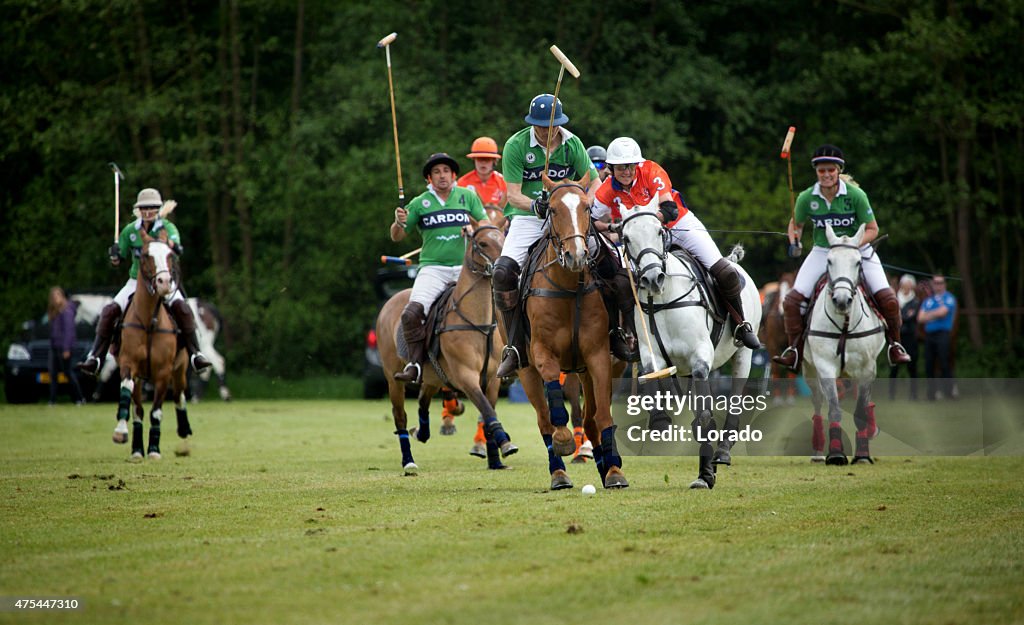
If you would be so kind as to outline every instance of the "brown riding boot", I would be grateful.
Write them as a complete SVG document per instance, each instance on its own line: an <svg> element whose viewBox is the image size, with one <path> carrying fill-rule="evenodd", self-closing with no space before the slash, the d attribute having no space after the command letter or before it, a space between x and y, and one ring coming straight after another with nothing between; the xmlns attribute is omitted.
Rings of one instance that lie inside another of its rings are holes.
<svg viewBox="0 0 1024 625"><path fill-rule="evenodd" d="M612 280L614 295L615 310L610 311L609 323L610 327L610 351L617 358L625 362L639 362L640 358L634 324L635 303L629 283L629 279L625 269L618 270ZM621 314L621 326L617 323Z"/></svg>
<svg viewBox="0 0 1024 625"><path fill-rule="evenodd" d="M105 358L118 321L122 313L119 305L115 302L111 302L102 309L98 320L94 344L85 360L76 364L75 368L85 374L93 377L97 376Z"/></svg>
<svg viewBox="0 0 1024 625"><path fill-rule="evenodd" d="M408 362L404 370L393 375L394 379L402 382L416 384L420 383L422 374L422 363L425 359L427 330L426 325L426 315L423 305L417 302L410 302L405 308L401 316L401 322L403 335L407 345L408 355Z"/></svg>
<svg viewBox="0 0 1024 625"><path fill-rule="evenodd" d="M198 340L196 334L196 322L191 310L184 299L180 299L170 304L168 308L180 332L187 351L190 356L190 361L196 372L200 372L213 365L199 350Z"/></svg>
<svg viewBox="0 0 1024 625"><path fill-rule="evenodd" d="M798 370L802 359L799 351L802 347L800 343L804 333L804 317L801 311L801 306L808 299L794 289L788 292L783 302L784 328L790 344L782 354L772 357L773 362L787 367L794 371Z"/></svg>
<svg viewBox="0 0 1024 625"><path fill-rule="evenodd" d="M521 337L523 333L516 319L520 293L518 289L507 291L494 290L494 305L501 312L504 325L506 330L507 344L503 350L502 359L495 375L499 378L513 377L521 366L525 366L524 352L526 348L522 343Z"/></svg>
<svg viewBox="0 0 1024 625"><path fill-rule="evenodd" d="M899 342L901 325L902 321L900 307L896 294L891 288L885 288L874 294L874 298L887 324L886 337L889 345L887 354L890 365L894 366L911 362L911 358Z"/></svg>

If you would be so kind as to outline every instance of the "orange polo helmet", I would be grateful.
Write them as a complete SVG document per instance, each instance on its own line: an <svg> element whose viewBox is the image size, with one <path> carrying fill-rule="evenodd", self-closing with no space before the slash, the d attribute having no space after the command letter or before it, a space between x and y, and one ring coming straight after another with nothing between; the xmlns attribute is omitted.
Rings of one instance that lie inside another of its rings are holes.
<svg viewBox="0 0 1024 625"><path fill-rule="evenodd" d="M471 147L471 152L466 156L470 158L489 158L500 159L501 155L496 142L493 138L483 136L474 140Z"/></svg>

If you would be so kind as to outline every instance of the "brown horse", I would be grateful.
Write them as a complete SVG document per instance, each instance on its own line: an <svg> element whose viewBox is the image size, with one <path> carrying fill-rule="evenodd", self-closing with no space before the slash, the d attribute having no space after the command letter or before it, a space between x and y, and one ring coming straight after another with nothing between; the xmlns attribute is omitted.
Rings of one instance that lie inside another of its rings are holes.
<svg viewBox="0 0 1024 625"><path fill-rule="evenodd" d="M411 289L401 291L388 300L379 314L376 326L380 356L388 384L394 422L402 453L402 462L405 473L411 475L419 472L411 452L410 435L425 443L429 438L429 406L432 398L444 385L461 390L476 407L483 418L489 468L494 469L506 468L499 459L519 451L498 420L495 410L500 383L495 374L500 360L501 343L494 336L495 321L490 280L494 261L500 256L504 243L504 234L494 226L481 226L472 233L464 255L461 273L443 310L430 314L428 324L437 313L443 320L437 331L440 348L435 363L443 374L444 380L433 367L424 366L419 397L419 427L408 431L405 407L405 383L394 379L393 374L403 369L405 361L399 353L396 341L399 330L401 313L409 300Z"/></svg>
<svg viewBox="0 0 1024 625"><path fill-rule="evenodd" d="M543 179L545 190L550 193L549 206L550 229L535 272L530 277L525 310L530 324L530 364L518 372L525 391L537 414L538 427L548 449L551 490L573 488L561 457L576 452L576 442L571 430L559 376L562 371L578 373L583 386L585 407L583 426L587 436L594 444L594 457L605 488L620 488L629 486L621 469L622 461L615 444L615 429L610 412L612 371L608 332L608 313L590 267L591 255L587 245L591 230L590 207L586 189L589 183L589 174L578 182L553 182L545 175Z"/></svg>
<svg viewBox="0 0 1024 625"><path fill-rule="evenodd" d="M154 396L150 416L150 427L147 454L152 459L160 459L160 434L163 401L169 387L173 387L178 425L178 435L185 440L192 432L188 421L185 391L188 362L187 351L179 345L174 324L163 303L176 289L176 262L164 231L155 239L140 229L143 241L135 294L126 311L122 328L118 360L121 382L120 398L117 415L118 422L113 435L113 442L121 444L127 442L130 405L135 404L132 432L132 458L141 459L143 455L143 379L148 380L154 386Z"/></svg>
<svg viewBox="0 0 1024 625"><path fill-rule="evenodd" d="M766 284L762 289L762 319L758 337L770 355L781 354L789 344L785 331L782 303L787 293L792 289L795 278L794 272L786 272L781 275L778 282ZM770 367L771 378L786 381L780 383L779 392L774 394L774 401L793 403L796 393L795 375L787 368L772 362L769 357L767 366Z"/></svg>

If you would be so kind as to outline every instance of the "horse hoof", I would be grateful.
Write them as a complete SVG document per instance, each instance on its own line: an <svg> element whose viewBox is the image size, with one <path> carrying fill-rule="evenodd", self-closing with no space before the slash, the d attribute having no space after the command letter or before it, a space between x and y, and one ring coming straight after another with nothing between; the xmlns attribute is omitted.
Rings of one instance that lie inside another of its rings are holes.
<svg viewBox="0 0 1024 625"><path fill-rule="evenodd" d="M456 434L457 429L454 423L451 419L443 419L442 424L440 428L440 435L448 436Z"/></svg>
<svg viewBox="0 0 1024 625"><path fill-rule="evenodd" d="M409 436L422 443L426 443L429 439L429 433L422 437L420 436L421 432L419 428L414 426L409 431Z"/></svg>
<svg viewBox="0 0 1024 625"><path fill-rule="evenodd" d="M500 451L502 458L507 457L514 454L518 452L519 448L510 441L507 441L500 446Z"/></svg>
<svg viewBox="0 0 1024 625"><path fill-rule="evenodd" d="M418 475L419 468L413 461L408 463L403 466L404 474L407 476L413 476Z"/></svg>
<svg viewBox="0 0 1024 625"><path fill-rule="evenodd" d="M155 451L152 451L148 453L148 458L152 460L159 460L161 459L161 455L160 453Z"/></svg>
<svg viewBox="0 0 1024 625"><path fill-rule="evenodd" d="M131 460L142 460L144 454L140 451L134 451L131 455Z"/></svg>
<svg viewBox="0 0 1024 625"><path fill-rule="evenodd" d="M125 444L128 440L128 430L127 421L119 420L117 425L113 433L112 438L113 442L117 444Z"/></svg>
<svg viewBox="0 0 1024 625"><path fill-rule="evenodd" d="M711 488L709 484L702 478L698 478L689 485L690 490L691 489L709 490Z"/></svg>
<svg viewBox="0 0 1024 625"><path fill-rule="evenodd" d="M592 443L588 440L581 445L580 446L578 455L586 459L593 460L594 456Z"/></svg>
<svg viewBox="0 0 1024 625"><path fill-rule="evenodd" d="M604 479L604 488L609 489L614 489L627 488L629 484L624 475L618 467L611 467L608 471Z"/></svg>
<svg viewBox="0 0 1024 625"><path fill-rule="evenodd" d="M560 426L555 429L552 438L552 451L559 456L569 456L574 454L576 450L576 444L575 439L571 430L564 426Z"/></svg>
<svg viewBox="0 0 1024 625"><path fill-rule="evenodd" d="M478 443L474 443L469 452L470 455L480 458L486 458L486 448L484 444Z"/></svg>
<svg viewBox="0 0 1024 625"><path fill-rule="evenodd" d="M810 457L810 461L813 463L821 463L825 462L826 458L822 451L815 451Z"/></svg>
<svg viewBox="0 0 1024 625"><path fill-rule="evenodd" d="M575 455L571 461L572 464L583 464L587 462L587 458L581 453Z"/></svg>
<svg viewBox="0 0 1024 625"><path fill-rule="evenodd" d="M835 466L845 466L849 463L847 457L843 454L830 454L825 461L826 465Z"/></svg>
<svg viewBox="0 0 1024 625"><path fill-rule="evenodd" d="M712 463L716 465L722 464L723 465L731 466L731 454L729 450L721 449L717 449L712 459Z"/></svg>
<svg viewBox="0 0 1024 625"><path fill-rule="evenodd" d="M573 488L573 484L569 478L565 471L559 469L551 474L551 484L550 489L554 491Z"/></svg>
<svg viewBox="0 0 1024 625"><path fill-rule="evenodd" d="M494 465L489 465L488 468L490 470L504 470L509 469L508 465L503 464L499 462L498 464Z"/></svg>
<svg viewBox="0 0 1024 625"><path fill-rule="evenodd" d="M862 464L860 463L869 464L874 464L873 459L869 456L855 456L852 460L851 464Z"/></svg>

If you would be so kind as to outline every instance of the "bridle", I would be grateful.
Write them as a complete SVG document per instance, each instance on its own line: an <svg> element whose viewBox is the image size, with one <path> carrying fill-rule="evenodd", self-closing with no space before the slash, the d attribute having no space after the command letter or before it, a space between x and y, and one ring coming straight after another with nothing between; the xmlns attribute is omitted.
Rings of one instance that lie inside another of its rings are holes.
<svg viewBox="0 0 1024 625"><path fill-rule="evenodd" d="M484 225L476 228L473 233L470 242L471 248L469 268L472 273L487 278L492 277L495 263L500 254L500 249L496 258L491 258L485 253L477 238L480 233L490 230L500 232L500 229L492 225ZM474 259L478 256L483 259L484 263L477 263Z"/></svg>
<svg viewBox="0 0 1024 625"><path fill-rule="evenodd" d="M548 219L552 221L552 226L549 230L548 237L555 248L557 252L559 265L563 267L567 264L565 258L566 253L565 244L569 241L575 238L579 238L583 240L585 250L587 246L587 235L589 232L589 226L585 232L578 234L574 234L562 237L556 232L553 226L553 211L549 209ZM591 207L588 200L586 200L587 192L581 185L575 182L566 182L557 185L550 190L550 194L553 202L555 192L564 188L576 188L583 194L584 198L582 205L586 211L588 216L588 226L590 221L589 216L591 212Z"/></svg>
<svg viewBox="0 0 1024 625"><path fill-rule="evenodd" d="M157 277L163 274L168 274L172 284L176 282L177 274L177 268L174 255L172 249L168 259L168 269L156 271L155 266L155 261L149 253L149 245L153 243L160 243L170 248L169 244L160 239L154 239L145 243L140 252L139 274L142 278L148 292L151 296L156 294L155 282ZM153 272L149 271L147 262L145 262L146 258L153 260Z"/></svg>
<svg viewBox="0 0 1024 625"><path fill-rule="evenodd" d="M844 288L850 291L851 299L856 293L857 283L852 279L845 276L833 277L829 268L827 265L826 270L827 285L830 295L834 293L836 289ZM858 251L858 256L857 265L859 274L859 269L861 262L859 254L860 248L856 245L845 243L830 244L830 250L836 248L848 248Z"/></svg>
<svg viewBox="0 0 1024 625"><path fill-rule="evenodd" d="M652 267L660 265L663 272L666 272L666 255L668 232L665 228L661 228L662 245L660 250L651 247L643 248L636 256L632 256L629 250L629 238L625 234L624 226L630 221L640 217L647 216L658 220L660 228L661 224L656 213L652 212L641 211L627 217L619 224L618 229L622 234L623 238L623 249L627 259L637 266L637 275L643 275L646 271ZM642 258L648 254L653 254L657 259L656 263L655 261L643 266L640 265Z"/></svg>

